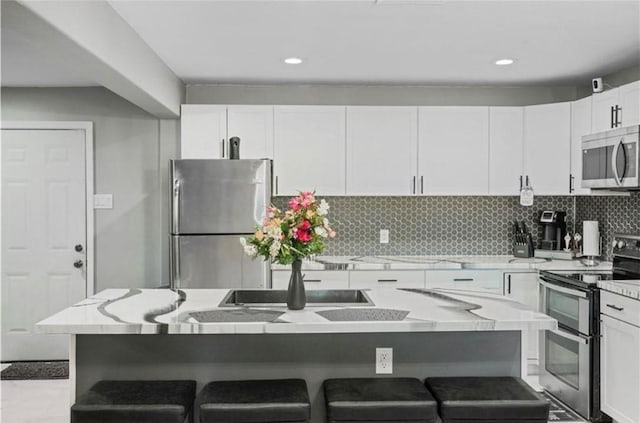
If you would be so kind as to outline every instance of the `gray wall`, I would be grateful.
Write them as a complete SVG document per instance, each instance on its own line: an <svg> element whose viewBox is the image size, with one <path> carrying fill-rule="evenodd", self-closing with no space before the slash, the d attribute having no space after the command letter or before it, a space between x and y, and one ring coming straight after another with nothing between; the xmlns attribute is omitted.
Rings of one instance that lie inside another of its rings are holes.
<svg viewBox="0 0 640 423"><path fill-rule="evenodd" d="M516 87L476 86L470 87L404 86L363 85L190 85L187 88L187 103L198 104L282 104L305 105L468 105L514 106L570 101L576 100L576 87L542 87L538 86Z"/></svg>
<svg viewBox="0 0 640 423"><path fill-rule="evenodd" d="M95 193L113 193L113 210L95 210L96 291L112 287L152 287L168 282L167 235L167 161L178 151L179 121L164 121L156 118L104 88L2 88L2 120L92 121L94 125L94 155Z"/></svg>

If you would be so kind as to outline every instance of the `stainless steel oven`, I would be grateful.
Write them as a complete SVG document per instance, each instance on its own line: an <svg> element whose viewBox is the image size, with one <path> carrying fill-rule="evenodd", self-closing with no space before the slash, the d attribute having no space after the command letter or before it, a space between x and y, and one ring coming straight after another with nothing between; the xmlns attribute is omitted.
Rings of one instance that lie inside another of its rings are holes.
<svg viewBox="0 0 640 423"><path fill-rule="evenodd" d="M587 135L582 138L582 187L589 188L599 188L636 190L640 189L640 128L637 124L629 127L616 129L595 134Z"/></svg>

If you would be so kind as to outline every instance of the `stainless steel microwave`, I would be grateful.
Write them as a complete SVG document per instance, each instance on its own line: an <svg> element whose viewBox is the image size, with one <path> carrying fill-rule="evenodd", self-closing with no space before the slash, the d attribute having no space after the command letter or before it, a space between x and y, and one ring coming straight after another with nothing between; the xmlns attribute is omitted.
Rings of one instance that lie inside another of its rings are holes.
<svg viewBox="0 0 640 423"><path fill-rule="evenodd" d="M639 167L640 163L640 125L626 127L584 136L582 138L582 188L598 188L632 190L640 189Z"/></svg>

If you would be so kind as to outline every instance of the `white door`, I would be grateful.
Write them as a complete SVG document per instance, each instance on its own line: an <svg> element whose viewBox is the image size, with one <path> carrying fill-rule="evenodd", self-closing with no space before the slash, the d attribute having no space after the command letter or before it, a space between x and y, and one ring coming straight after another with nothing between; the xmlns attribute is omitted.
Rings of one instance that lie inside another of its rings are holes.
<svg viewBox="0 0 640 423"><path fill-rule="evenodd" d="M256 159L273 158L274 116L273 106L228 106L227 111L227 132L229 139L236 136L240 138L240 159Z"/></svg>
<svg viewBox="0 0 640 423"><path fill-rule="evenodd" d="M619 117L620 127L624 127L632 125L640 124L640 80L632 83L624 85L619 88L619 104L621 108L621 116Z"/></svg>
<svg viewBox="0 0 640 423"><path fill-rule="evenodd" d="M504 273L504 295L509 298L529 306L532 311L537 311L539 307L539 280L537 272L525 272L521 273ZM528 331L527 339L528 353L527 357L530 364L538 365L539 349L539 340L538 331Z"/></svg>
<svg viewBox="0 0 640 423"><path fill-rule="evenodd" d="M2 129L2 135L2 308L2 360L29 360L68 359L68 335L34 335L34 323L73 304L86 297L85 253L86 249L85 154L85 132L80 130L20 130Z"/></svg>
<svg viewBox="0 0 640 423"><path fill-rule="evenodd" d="M591 96L592 104L592 112L591 133L596 133L608 130L613 128L615 117L611 108L618 104L619 94L619 89L612 89L600 93L596 93Z"/></svg>
<svg viewBox="0 0 640 423"><path fill-rule="evenodd" d="M571 126L570 121L571 117L570 102L525 107L524 165L525 176L529 176L531 185L536 195L568 195L570 179L570 149L571 141L570 132Z"/></svg>
<svg viewBox="0 0 640 423"><path fill-rule="evenodd" d="M228 157L227 123L226 105L207 105L192 104L181 106L181 137L180 142L182 159L216 159Z"/></svg>
<svg viewBox="0 0 640 423"><path fill-rule="evenodd" d="M315 191L320 195L345 195L345 120L346 108L342 106L275 106L274 173L274 195L297 195L299 191Z"/></svg>
<svg viewBox="0 0 640 423"><path fill-rule="evenodd" d="M419 159L418 163L419 175L424 181L424 194L445 195L486 195L489 191L489 107L419 107L419 140L418 149Z"/></svg>
<svg viewBox="0 0 640 423"><path fill-rule="evenodd" d="M347 143L346 147L347 157L347 195L407 195L419 193L420 189L417 177L417 136L418 132L417 107L347 107Z"/></svg>
<svg viewBox="0 0 640 423"><path fill-rule="evenodd" d="M494 195L519 195L520 188L520 179L523 174L523 125L524 111L523 107L490 107L489 140L489 194Z"/></svg>
<svg viewBox="0 0 640 423"><path fill-rule="evenodd" d="M589 195L591 191L589 188L582 188L582 136L590 134L591 127L591 98L587 97L580 100L574 101L571 105L571 150L570 154L571 168L571 182L572 194L577 195Z"/></svg>

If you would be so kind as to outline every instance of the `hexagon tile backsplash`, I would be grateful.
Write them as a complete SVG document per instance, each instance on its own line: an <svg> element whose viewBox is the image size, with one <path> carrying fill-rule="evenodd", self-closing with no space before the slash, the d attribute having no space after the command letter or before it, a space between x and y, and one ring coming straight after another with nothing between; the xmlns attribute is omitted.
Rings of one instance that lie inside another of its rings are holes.
<svg viewBox="0 0 640 423"><path fill-rule="evenodd" d="M561 210L567 212L569 232L573 233L574 197L564 196L537 196L532 207L519 206L519 197L496 197L480 196L448 197L325 197L318 195L330 203L329 219L338 234L336 238L327 243L324 255L506 255L512 254L513 230L513 220L524 221L531 231L536 242L542 235L542 227L537 221L542 210ZM380 229L389 229L389 244L379 244L379 233ZM288 197L275 197L273 203L280 208L286 208Z"/></svg>

